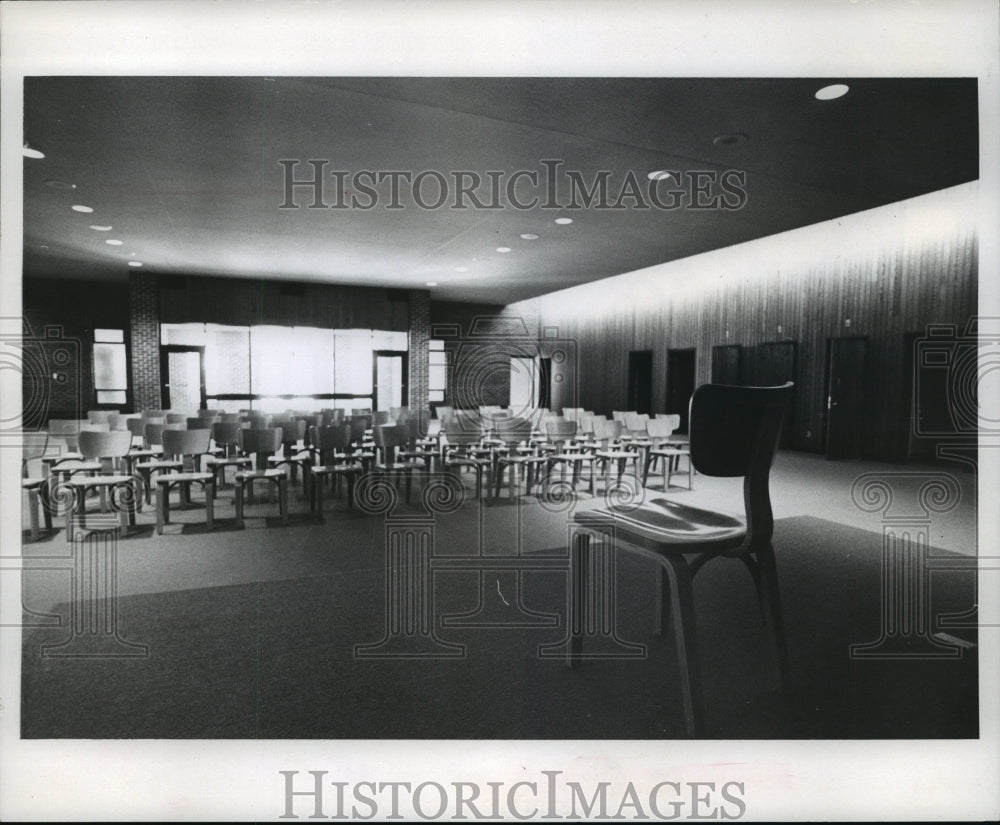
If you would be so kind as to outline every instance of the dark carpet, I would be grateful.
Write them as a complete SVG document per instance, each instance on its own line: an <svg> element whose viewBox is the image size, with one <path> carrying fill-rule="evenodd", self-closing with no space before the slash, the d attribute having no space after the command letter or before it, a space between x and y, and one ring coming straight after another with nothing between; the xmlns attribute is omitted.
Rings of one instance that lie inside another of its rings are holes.
<svg viewBox="0 0 1000 825"><path fill-rule="evenodd" d="M667 739L685 737L673 640L651 636L655 576L649 563L619 554L617 632L621 639L648 645L644 659L589 661L572 671L557 659L539 657L540 646L558 643L565 635L566 574L556 569L522 572L519 612L515 573L439 570L433 577L433 628L446 653L461 650L459 657L432 659L357 657L354 647L379 642L386 633L386 573L382 567L351 566L337 575L121 597L117 609L120 638L148 646L148 657L105 659L43 658L41 649L67 639L70 607L61 604L62 626L25 631L22 664L22 738L549 739ZM978 674L972 631L951 631L972 643L958 659L851 660L849 645L878 639L881 620L881 535L804 516L777 522L775 543L795 686L786 695L774 692L774 671L749 574L737 560L714 560L695 579L709 739L975 738L978 734ZM975 603L975 573L972 568L935 571L931 577L931 616L968 611ZM477 610L488 619L504 618L509 626L462 627L440 619Z"/></svg>

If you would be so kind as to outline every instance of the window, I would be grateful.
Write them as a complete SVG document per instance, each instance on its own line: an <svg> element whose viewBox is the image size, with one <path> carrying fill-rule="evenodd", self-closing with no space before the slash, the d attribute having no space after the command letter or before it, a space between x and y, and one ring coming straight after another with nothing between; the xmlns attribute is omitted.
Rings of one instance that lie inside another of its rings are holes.
<svg viewBox="0 0 1000 825"><path fill-rule="evenodd" d="M428 401L434 403L444 403L447 387L447 377L448 355L444 348L444 341L432 339L429 343L429 365L428 388Z"/></svg>
<svg viewBox="0 0 1000 825"><path fill-rule="evenodd" d="M128 385L126 348L124 342L124 329L94 329L93 372L96 404L101 405L127 405L127 393Z"/></svg>
<svg viewBox="0 0 1000 825"><path fill-rule="evenodd" d="M375 388L373 380L374 351L380 349L407 350L408 333L363 329L338 330L310 327L266 325L242 327L207 324L162 324L160 343L205 346L206 395L211 402L235 408L251 407L265 410L373 407Z"/></svg>

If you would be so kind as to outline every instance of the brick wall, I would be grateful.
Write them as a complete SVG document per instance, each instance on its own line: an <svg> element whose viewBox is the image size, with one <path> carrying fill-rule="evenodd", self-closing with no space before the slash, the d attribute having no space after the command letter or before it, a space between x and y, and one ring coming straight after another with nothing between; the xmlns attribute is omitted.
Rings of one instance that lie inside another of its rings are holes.
<svg viewBox="0 0 1000 825"><path fill-rule="evenodd" d="M423 290L411 290L409 294L408 406L414 416L419 416L421 433L425 430L430 417L428 395L429 357L429 343L431 326L430 313L430 297L428 292Z"/></svg>
<svg viewBox="0 0 1000 825"><path fill-rule="evenodd" d="M138 411L145 409L155 409L161 407L161 385L159 351L159 313L157 280L155 276L142 273L130 273L130 337L131 375L134 408Z"/></svg>

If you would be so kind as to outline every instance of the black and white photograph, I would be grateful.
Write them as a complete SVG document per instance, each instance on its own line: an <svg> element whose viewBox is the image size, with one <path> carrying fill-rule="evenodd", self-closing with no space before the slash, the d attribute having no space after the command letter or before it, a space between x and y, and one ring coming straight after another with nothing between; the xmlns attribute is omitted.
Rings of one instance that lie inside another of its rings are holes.
<svg viewBox="0 0 1000 825"><path fill-rule="evenodd" d="M8 819L223 820L990 819L1000 815L997 669L1000 538L993 500L1000 478L1000 306L997 301L1000 14L991 3L325 3L154 3L2 3L3 179L0 459L0 817Z"/></svg>

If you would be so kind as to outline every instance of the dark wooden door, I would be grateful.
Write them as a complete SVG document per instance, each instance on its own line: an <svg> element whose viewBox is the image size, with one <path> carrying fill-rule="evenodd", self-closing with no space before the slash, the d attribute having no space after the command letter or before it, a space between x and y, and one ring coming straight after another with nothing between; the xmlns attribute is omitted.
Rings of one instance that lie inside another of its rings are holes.
<svg viewBox="0 0 1000 825"><path fill-rule="evenodd" d="M757 348L755 379L754 383L758 386L780 386L789 381L796 381L797 359L797 344L793 341L762 342ZM784 421L779 446L783 448L791 447L794 439L795 401L794 391Z"/></svg>
<svg viewBox="0 0 1000 825"><path fill-rule="evenodd" d="M685 349L681 350L667 350L667 394L666 413L680 415L680 425L676 432L680 434L688 434L689 410L690 400L695 388L695 375L696 349Z"/></svg>
<svg viewBox="0 0 1000 825"><path fill-rule="evenodd" d="M738 345L717 345L712 348L712 384L739 385L743 384L742 369L742 347Z"/></svg>
<svg viewBox="0 0 1000 825"><path fill-rule="evenodd" d="M639 413L652 414L652 363L653 355L651 350L629 352L628 379L628 410Z"/></svg>
<svg viewBox="0 0 1000 825"><path fill-rule="evenodd" d="M828 338L826 455L831 459L857 458L862 454L865 420L865 396L867 340L862 337Z"/></svg>

